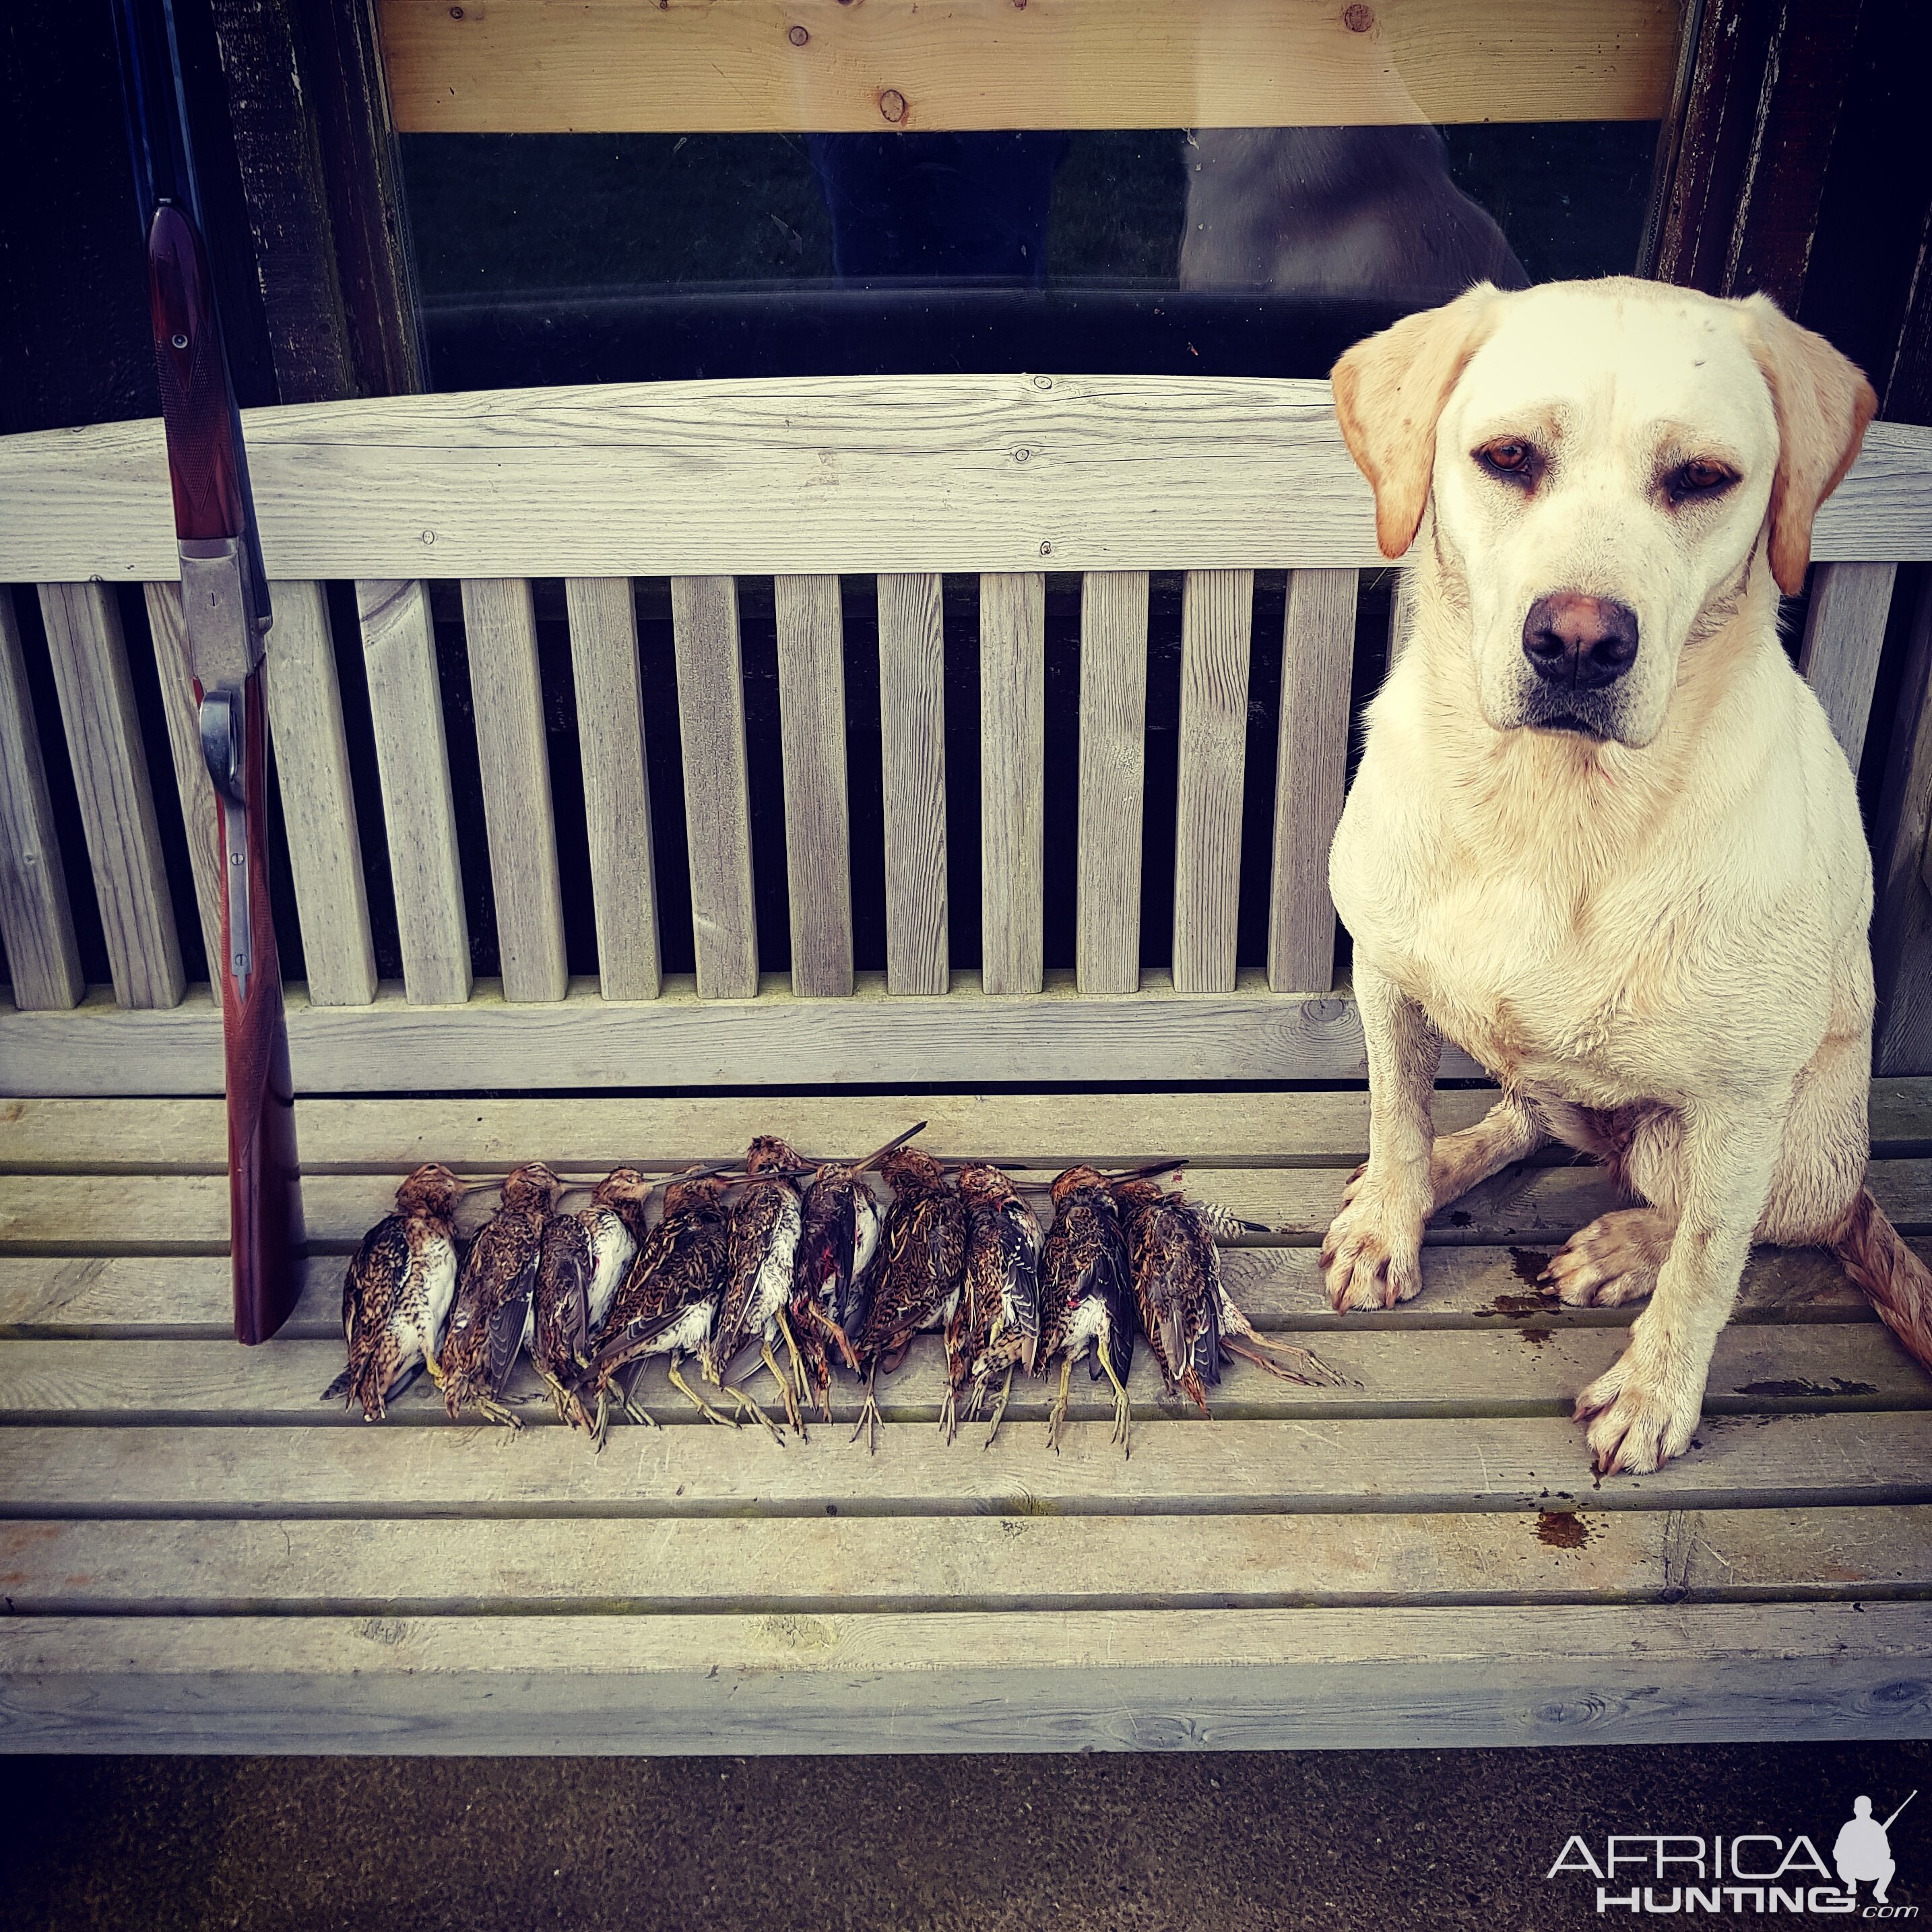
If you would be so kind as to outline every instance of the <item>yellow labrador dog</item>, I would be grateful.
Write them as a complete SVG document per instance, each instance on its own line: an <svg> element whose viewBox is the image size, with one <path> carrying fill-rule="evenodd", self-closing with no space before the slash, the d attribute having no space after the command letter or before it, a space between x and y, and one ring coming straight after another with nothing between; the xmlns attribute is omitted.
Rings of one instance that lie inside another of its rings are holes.
<svg viewBox="0 0 1932 1932"><path fill-rule="evenodd" d="M1332 849L1333 896L1350 932L1370 1071L1370 1154L1325 1237L1322 1262L1336 1309L1388 1308L1418 1292L1424 1221L1473 1185L1555 1138L1602 1160L1640 1204L1605 1215L1577 1233L1550 1265L1549 1285L1574 1306L1650 1299L1621 1358L1577 1402L1598 1470L1647 1472L1687 1449L1699 1419L1709 1362L1753 1240L1830 1247L1916 1356L1932 1365L1932 1280L1864 1190L1873 983L1867 935L1873 886L1851 774L1820 706L1778 641L1778 593L1802 586L1815 512L1852 464L1876 400L1857 369L1762 298L1732 302L1627 279L1501 292L1485 285L1354 346L1333 372L1346 440L1375 490L1379 547L1396 557L1417 540L1412 634L1370 712L1364 754ZM1502 1096L1479 1126L1436 1139L1431 1089L1444 1038L1492 1072Z"/></svg>

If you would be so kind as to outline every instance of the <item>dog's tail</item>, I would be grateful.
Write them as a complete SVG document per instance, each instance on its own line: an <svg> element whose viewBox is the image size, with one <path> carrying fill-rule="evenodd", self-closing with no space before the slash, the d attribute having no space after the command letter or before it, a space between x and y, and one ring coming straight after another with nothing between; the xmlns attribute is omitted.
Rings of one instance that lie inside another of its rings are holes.
<svg viewBox="0 0 1932 1932"><path fill-rule="evenodd" d="M1891 1328L1907 1352L1929 1370L1932 1370L1932 1273L1900 1235L1868 1190L1861 1190L1840 1231L1830 1244L1834 1256L1872 1302L1880 1318Z"/></svg>

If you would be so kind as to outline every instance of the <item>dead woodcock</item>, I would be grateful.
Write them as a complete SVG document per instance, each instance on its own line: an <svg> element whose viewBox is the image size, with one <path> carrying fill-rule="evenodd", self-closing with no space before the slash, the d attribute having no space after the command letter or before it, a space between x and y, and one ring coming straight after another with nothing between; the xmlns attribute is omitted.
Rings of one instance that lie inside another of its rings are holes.
<svg viewBox="0 0 1932 1932"><path fill-rule="evenodd" d="M596 1185L590 1206L578 1212L554 1214L544 1226L532 1305L530 1356L562 1420L601 1440L599 1430L580 1392L590 1364L590 1352L636 1252L637 1232L652 1185L634 1169L620 1168Z"/></svg>
<svg viewBox="0 0 1932 1932"><path fill-rule="evenodd" d="M1106 1373L1114 1388L1114 1441L1128 1448L1131 1415L1127 1389L1137 1319L1127 1240L1107 1178L1091 1166L1081 1165L1063 1172L1052 1184L1056 1218L1043 1250L1041 1272L1041 1332L1036 1370L1042 1372L1057 1358L1062 1364L1059 1392L1048 1416L1048 1440L1057 1449L1066 1417L1071 1370L1083 1355L1090 1356L1090 1376Z"/></svg>
<svg viewBox="0 0 1932 1932"><path fill-rule="evenodd" d="M382 1419L388 1402L402 1392L436 1356L457 1288L458 1263L452 1222L456 1204L467 1185L446 1166L433 1163L418 1168L396 1190L395 1209L366 1234L347 1267L344 1282L343 1314L349 1365L323 1396L362 1405L365 1420Z"/></svg>
<svg viewBox="0 0 1932 1932"><path fill-rule="evenodd" d="M434 1372L452 1419L468 1404L506 1426L520 1427L518 1420L501 1400L520 1352L530 1338L532 1306L545 1226L550 1218L562 1185L543 1163L532 1162L514 1169L502 1184L502 1205L476 1236L464 1266L454 1307Z"/></svg>
<svg viewBox="0 0 1932 1932"><path fill-rule="evenodd" d="M787 1143L775 1136L760 1136L751 1142L746 1161L748 1177L731 1217L724 1291L712 1332L698 1351L704 1377L758 1419L778 1441L784 1439L765 1412L728 1379L730 1365L748 1343L758 1342L762 1362L778 1384L786 1414L794 1427L804 1432L797 1389L773 1353L773 1342L783 1336L796 1375L802 1382L805 1372L786 1316L793 1290L797 1247L802 1227L802 1196L790 1174L805 1165Z"/></svg>
<svg viewBox="0 0 1932 1932"><path fill-rule="evenodd" d="M940 1421L942 1438L950 1442L956 1432L962 1394L969 1418L981 1412L995 1378L1004 1376L986 1442L988 1448L995 1438L1009 1399L1016 1366L1033 1371L1040 1340L1042 1233L1037 1217L1000 1168L970 1162L961 1168L958 1190L968 1208L968 1229L964 1292L946 1330L948 1388Z"/></svg>
<svg viewBox="0 0 1932 1932"><path fill-rule="evenodd" d="M952 1318L962 1290L966 1261L968 1216L966 1202L946 1184L939 1162L915 1148L902 1148L885 1156L880 1168L895 1196L882 1232L880 1256L866 1318L854 1342L858 1363L867 1376L867 1391L854 1440L862 1433L873 1450L880 1417L874 1392L877 1375L895 1370L918 1333L943 1327Z"/></svg>
<svg viewBox="0 0 1932 1932"><path fill-rule="evenodd" d="M1136 1175L1115 1182L1113 1190L1128 1238L1137 1307L1142 1331L1161 1370L1168 1394L1184 1394L1206 1412L1208 1388L1219 1383L1223 1358L1238 1355L1282 1378L1314 1385L1339 1379L1306 1349L1261 1337L1232 1301L1223 1281L1214 1237L1246 1226L1226 1212L1163 1189L1154 1178Z"/></svg>
<svg viewBox="0 0 1932 1932"><path fill-rule="evenodd" d="M922 1120L858 1162L824 1162L806 1186L795 1269L791 1312L796 1342L826 1420L830 1419L832 1348L855 1372L860 1364L853 1338L865 1325L883 1225L881 1210L863 1175L926 1126Z"/></svg>
<svg viewBox="0 0 1932 1932"><path fill-rule="evenodd" d="M679 1366L684 1355L697 1352L710 1336L723 1287L728 1254L730 1215L724 1199L731 1182L715 1174L700 1172L671 1181L666 1187L662 1218L643 1238L608 1314L589 1377L599 1430L612 1388L632 1420L652 1426L652 1418L634 1403L634 1375L630 1394L617 1378L625 1369L655 1355L665 1356L670 1380L710 1420L735 1426L688 1384Z"/></svg>

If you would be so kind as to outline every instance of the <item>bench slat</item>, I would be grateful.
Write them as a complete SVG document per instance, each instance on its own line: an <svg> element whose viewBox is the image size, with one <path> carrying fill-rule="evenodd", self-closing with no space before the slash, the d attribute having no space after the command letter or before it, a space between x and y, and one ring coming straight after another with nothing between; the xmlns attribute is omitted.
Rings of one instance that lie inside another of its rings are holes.
<svg viewBox="0 0 1932 1932"><path fill-rule="evenodd" d="M40 603L117 1002L125 1009L172 1008L181 1001L186 986L145 751L136 711L119 614L111 590L100 582L43 584Z"/></svg>
<svg viewBox="0 0 1932 1932"><path fill-rule="evenodd" d="M573 578L566 584L602 994L607 1000L652 1000L661 992L662 980L650 806L644 751L644 700L639 665L633 588L629 578Z"/></svg>
<svg viewBox="0 0 1932 1932"><path fill-rule="evenodd" d="M1594 1480L1583 1431L1566 1418L1252 1420L1148 1423L1141 1451L1124 1459L1107 1420L1071 1422L1056 1454L1036 1426L1004 1431L992 1450L942 1443L930 1421L886 1423L873 1455L835 1426L778 1446L760 1432L699 1426L626 1430L598 1456L576 1432L554 1428L179 1425L165 1428L24 1424L0 1430L0 1513L16 1516L160 1516L260 1518L297 1514L408 1517L459 1511L542 1516L590 1512L646 1517L736 1514L1222 1514L1244 1513L1522 1510L1575 1504L1608 1510L1932 1502L1932 1410L1706 1417L1694 1450L1653 1475Z"/></svg>
<svg viewBox="0 0 1932 1932"><path fill-rule="evenodd" d="M1277 1606L1868 1600L1932 1592L1932 1506L1892 1508L1229 1517L1210 1527L1197 1520L1076 1517L662 1521L644 1538L630 1521L92 1521L0 1524L0 1572L14 1615L484 1615L590 1608L638 1614L758 1610L766 1614L1259 1608Z"/></svg>
<svg viewBox="0 0 1932 1932"><path fill-rule="evenodd" d="M1288 574L1284 617L1268 962L1269 986L1277 992L1326 992L1334 982L1336 918L1328 882L1328 857L1344 801L1358 575L1353 571L1303 569Z"/></svg>
<svg viewBox="0 0 1932 1932"><path fill-rule="evenodd" d="M356 585L406 1000L412 1006L461 1005L472 988L470 946L434 631L426 585L418 579L360 580Z"/></svg>
<svg viewBox="0 0 1932 1932"><path fill-rule="evenodd" d="M1189 572L1184 593L1172 959L1174 984L1181 992L1228 992L1234 987L1253 587L1252 570Z"/></svg>
<svg viewBox="0 0 1932 1932"><path fill-rule="evenodd" d="M5 946L14 1004L18 1010L64 1010L74 1006L86 988L11 590L0 584L0 937Z"/></svg>
<svg viewBox="0 0 1932 1932"><path fill-rule="evenodd" d="M1854 772L1860 763L1885 638L1897 566L1883 562L1821 565L1814 579L1798 667L1820 699Z"/></svg>
<svg viewBox="0 0 1932 1932"><path fill-rule="evenodd" d="M839 581L834 575L778 575L773 580L782 725L792 989L800 998L850 997L854 986L842 617Z"/></svg>
<svg viewBox="0 0 1932 1932"><path fill-rule="evenodd" d="M1932 1642L1932 1608L1906 1603L1642 1606L1394 1607L1366 1617L1358 1609L827 1616L0 1619L0 1726L16 1750L609 1753L1414 1747L1920 1738L1932 1718L1924 1653Z"/></svg>
<svg viewBox="0 0 1932 1932"><path fill-rule="evenodd" d="M1045 578L1039 572L985 574L980 580L981 649L980 671L982 912L982 980L988 994L1037 994L1043 985L1043 882L1045 655Z"/></svg>
<svg viewBox="0 0 1932 1932"><path fill-rule="evenodd" d="M367 1006L376 995L376 975L358 824L325 586L310 581L283 581L271 586L274 618L267 650L266 685L293 884L302 933L308 998L316 1005Z"/></svg>
<svg viewBox="0 0 1932 1932"><path fill-rule="evenodd" d="M1236 1358L1209 1398L1215 1419L1328 1416L1569 1415L1578 1393L1611 1366L1629 1339L1619 1328L1492 1325L1480 1329L1338 1329L1310 1338L1314 1352L1345 1382L1334 1386L1296 1384ZM344 1366L340 1338L276 1341L273 1347L242 1352L223 1340L0 1340L0 1420L157 1424L183 1418L259 1424L363 1426L360 1412L320 1400ZM1877 1323L1728 1327L1719 1336L1706 1400L1706 1414L1802 1410L1932 1408L1932 1381ZM922 1336L902 1368L878 1383L880 1406L891 1419L935 1424L946 1389L944 1341ZM1158 1366L1144 1346L1137 1350L1128 1387L1138 1411L1136 1454L1160 1455L1175 1428L1197 1422L1191 1403L1164 1398ZM709 1426L654 1362L641 1377L633 1398L664 1425ZM1008 1427L1031 1430L1046 1421L1058 1378L1016 1376L1005 1420ZM426 1374L390 1406L392 1426L447 1426L440 1396ZM531 1427L561 1426L528 1363L520 1365L506 1396ZM1088 1422L1112 1418L1112 1388L1081 1370L1070 1390L1070 1415ZM860 1415L864 1390L856 1378L838 1376L832 1384L832 1439L842 1442ZM741 1380L752 1396L770 1402L774 1390L752 1358L742 1365ZM963 1452L979 1453L987 1424L967 1420L961 1426Z"/></svg>
<svg viewBox="0 0 1932 1932"><path fill-rule="evenodd" d="M944 670L941 580L935 573L880 574L878 584L886 890L887 990L898 995L944 994L950 982L944 741Z"/></svg>
<svg viewBox="0 0 1932 1932"><path fill-rule="evenodd" d="M465 579L461 592L505 998L516 1003L556 1001L563 998L568 982L532 595L526 579Z"/></svg>
<svg viewBox="0 0 1932 1932"><path fill-rule="evenodd" d="M673 577L671 595L698 990L701 1000L749 999L759 987L737 596L735 580L728 576Z"/></svg>
<svg viewBox="0 0 1932 1932"><path fill-rule="evenodd" d="M1149 578L1144 571L1089 572L1082 582L1076 907L1076 979L1082 994L1133 994L1140 986L1139 931L1144 775Z"/></svg>
<svg viewBox="0 0 1932 1932"><path fill-rule="evenodd" d="M166 727L208 977L224 957L220 922L224 854L218 807L202 748L198 709L189 658L178 582L143 586L164 716Z"/></svg>

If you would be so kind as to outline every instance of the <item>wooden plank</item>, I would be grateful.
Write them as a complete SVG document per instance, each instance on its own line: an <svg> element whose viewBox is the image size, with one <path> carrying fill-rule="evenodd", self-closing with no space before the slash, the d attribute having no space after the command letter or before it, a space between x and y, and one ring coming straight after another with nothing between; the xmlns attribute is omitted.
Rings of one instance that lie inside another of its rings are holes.
<svg viewBox="0 0 1932 1932"><path fill-rule="evenodd" d="M1148 576L1145 571L1089 572L1083 580L1082 604L1080 747L1076 896L1076 974L1080 992L1088 995L1133 994L1140 986L1139 930L1148 645Z"/></svg>
<svg viewBox="0 0 1932 1932"><path fill-rule="evenodd" d="M620 1454L593 1454L580 1434L560 1428L298 1426L20 1425L0 1430L0 1513L9 1516L274 1517L309 1514L404 1519L464 1511L538 1516L592 1513L646 1519L742 1514L1193 1514L1532 1510L1577 1503L1604 1510L1867 1505L1932 1502L1932 1410L1710 1417L1700 1425L1696 1448L1653 1475L1594 1482L1583 1431L1564 1417L1210 1420L1162 1424L1158 1451L1123 1458L1108 1421L1070 1423L1056 1454L1038 1426L1004 1431L991 1450L943 1444L930 1421L886 1423L872 1456L833 1427L781 1446L759 1433L696 1426L624 1431Z"/></svg>
<svg viewBox="0 0 1932 1932"><path fill-rule="evenodd" d="M1862 755L1886 632L1897 566L1886 563L1840 564L1822 566L1814 579L1798 667L1818 695L1855 773Z"/></svg>
<svg viewBox="0 0 1932 1932"><path fill-rule="evenodd" d="M1328 856L1345 796L1358 573L1345 570L1301 570L1288 577L1284 619L1268 964L1270 986L1276 991L1326 992L1334 982L1336 920L1328 881Z"/></svg>
<svg viewBox="0 0 1932 1932"><path fill-rule="evenodd" d="M210 975L224 956L221 932L221 905L224 862L219 809L201 746L199 711L189 661L178 582L146 585L145 598L203 945Z"/></svg>
<svg viewBox="0 0 1932 1932"><path fill-rule="evenodd" d="M1932 1508L1230 1518L1213 1529L1181 1518L809 1519L662 1522L646 1538L625 1521L260 1522L37 1522L0 1524L0 1588L15 1616L278 1615L394 1616L554 1613L580 1606L634 1614L1022 1612L1458 1604L1876 1600L1932 1592Z"/></svg>
<svg viewBox="0 0 1932 1932"><path fill-rule="evenodd" d="M376 994L376 974L353 788L325 586L298 580L271 586L275 619L267 647L266 686L291 870L302 934L308 998L315 1005L366 1006Z"/></svg>
<svg viewBox="0 0 1932 1932"><path fill-rule="evenodd" d="M1189 572L1184 596L1172 959L1175 989L1183 992L1228 992L1234 986L1243 798L1253 595L1252 571Z"/></svg>
<svg viewBox="0 0 1932 1932"><path fill-rule="evenodd" d="M1096 570L1379 566L1370 490L1342 444L1326 382L1273 379L1005 374L625 384L374 398L244 413L263 544L279 578L572 576L1033 569ZM170 580L178 574L160 422L152 420L0 438L0 579ZM1819 512L1812 546L1816 561L1913 561L1932 557L1932 429L1874 423L1852 471Z"/></svg>
<svg viewBox="0 0 1932 1932"><path fill-rule="evenodd" d="M0 940L5 946L13 1004L20 1010L66 1010L82 998L85 985L11 591L0 585Z"/></svg>
<svg viewBox="0 0 1932 1932"><path fill-rule="evenodd" d="M1932 1719L1924 1654L1932 1638L1932 1608L1898 1603L1657 1606L1394 1607L1370 1618L1354 1608L892 1616L433 1618L13 1618L0 1620L0 1736L9 1750L609 1753L1260 1748L1917 1738Z"/></svg>
<svg viewBox="0 0 1932 1932"><path fill-rule="evenodd" d="M1630 1338L1622 1328L1587 1325L1544 1332L1491 1324L1480 1330L1345 1330L1322 1334L1317 1352L1342 1384L1304 1388L1238 1360L1210 1398L1215 1419L1570 1416L1579 1393L1612 1366ZM152 1426L179 1423L362 1427L361 1414L320 1400L344 1364L340 1338L278 1340L273 1349L238 1351L227 1339L0 1340L0 1420L8 1424L98 1423ZM1719 1336L1703 1411L1714 1414L1932 1409L1932 1380L1876 1323L1731 1326ZM893 1421L935 1423L946 1390L943 1342L922 1337L902 1368L878 1384L884 1413ZM1139 1421L1136 1453L1151 1460L1165 1455L1179 1430L1202 1426L1189 1402L1164 1399L1158 1365L1139 1348L1128 1384ZM632 1396L664 1426L710 1426L654 1364ZM424 1376L389 1406L392 1426L450 1428L440 1393ZM1016 1430L1043 1426L1055 1390L1052 1377L1017 1378L1005 1420ZM561 1427L547 1393L528 1364L520 1365L506 1393L530 1428ZM831 1442L842 1444L860 1415L865 1390L857 1379L840 1376L832 1382ZM1112 1420L1111 1388L1082 1373L1069 1393L1072 1418L1086 1423ZM986 1430L967 1424L968 1448L978 1454Z"/></svg>
<svg viewBox="0 0 1932 1932"><path fill-rule="evenodd" d="M426 585L419 580L359 580L356 590L406 999L412 1006L458 1005L469 998L472 985L469 942L434 638Z"/></svg>
<svg viewBox="0 0 1932 1932"><path fill-rule="evenodd" d="M111 589L100 583L43 584L40 598L116 999L124 1008L165 1009L179 1004L186 984L119 616Z"/></svg>
<svg viewBox="0 0 1932 1932"><path fill-rule="evenodd" d="M1874 1040L1874 1066L1882 1074L1932 1072L1932 881L1924 876L1925 853L1932 838L1932 586L1922 586L1909 639L1873 836L1876 894L1871 947L1879 1005Z"/></svg>
<svg viewBox="0 0 1932 1932"><path fill-rule="evenodd" d="M505 998L514 1003L552 1001L562 998L568 981L532 597L527 580L464 580L461 591Z"/></svg>
<svg viewBox="0 0 1932 1932"><path fill-rule="evenodd" d="M792 989L800 997L847 997L854 991L854 965L842 626L839 583L836 576L780 574L773 579L782 740Z"/></svg>
<svg viewBox="0 0 1932 1932"><path fill-rule="evenodd" d="M572 578L566 585L597 938L600 992L605 1000L652 1000L662 990L650 794L645 760L643 690L638 659L634 600L629 578Z"/></svg>
<svg viewBox="0 0 1932 1932"><path fill-rule="evenodd" d="M949 984L943 629L940 578L935 574L887 574L878 581L885 859L888 992L901 995L944 994Z"/></svg>
<svg viewBox="0 0 1932 1932"><path fill-rule="evenodd" d="M988 574L980 579L981 650L982 982L988 994L1037 994L1043 985L1043 862L1045 691L1045 578L1036 572Z"/></svg>
<svg viewBox="0 0 1932 1932"><path fill-rule="evenodd" d="M1639 1311L1636 1306L1571 1310L1542 1300L1533 1281L1552 1247L1433 1246L1428 1255L1426 1298L1394 1312L1339 1316L1330 1312L1313 1248L1242 1248L1223 1252L1222 1272L1240 1306L1263 1330L1463 1328L1552 1330L1579 1326L1626 1328ZM23 1336L128 1334L224 1338L232 1329L232 1286L225 1256L0 1256L0 1330ZM1754 1323L1874 1322L1870 1305L1832 1259L1815 1250L1760 1250L1746 1269L1734 1319ZM341 1255L315 1256L298 1262L304 1294L282 1334L290 1340L340 1340ZM1913 1243L1922 1257L1932 1252L1932 1242Z"/></svg>
<svg viewBox="0 0 1932 1932"><path fill-rule="evenodd" d="M0 1174L0 1247L58 1247L80 1252L178 1252L220 1250L227 1241L227 1195L223 1176L190 1174L125 1175L114 1186L112 1218L104 1226L99 1178L86 1174ZM1430 1223L1427 1239L1445 1246L1559 1240L1623 1200L1604 1172L1592 1166L1532 1167L1508 1170L1481 1184ZM1200 1192L1292 1245L1316 1242L1340 1206L1346 1174L1334 1168L1218 1167L1199 1184ZM304 1220L310 1247L352 1250L364 1232L386 1212L398 1176L394 1173L310 1174L303 1180ZM1900 1228L1912 1233L1932 1231L1932 1160L1876 1162L1868 1179L1874 1195ZM1045 1191L1052 1171L1045 1168L1016 1178L1023 1186ZM835 1150L853 1157L866 1150L861 1142ZM713 1148L693 1152L713 1156L733 1150Z"/></svg>
<svg viewBox="0 0 1932 1932"><path fill-rule="evenodd" d="M1622 0L1583 20L1545 0L1511 0L1483 9L1480 34L1466 0L1406 0L1363 30L1339 14L1274 1L1076 0L1037 14L982 0L917 20L897 9L842 8L832 0L789 0L785 8L667 8L652 21L612 2L562 8L536 0L496 0L476 20L426 0L380 0L382 42L396 125L407 133L691 132L1286 126L1501 120L1654 119L1664 111L1676 38L1676 14L1662 0Z"/></svg>
<svg viewBox="0 0 1932 1932"><path fill-rule="evenodd" d="M704 1000L748 1000L759 990L742 676L736 583L730 577L674 577L671 588L698 991Z"/></svg>

